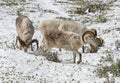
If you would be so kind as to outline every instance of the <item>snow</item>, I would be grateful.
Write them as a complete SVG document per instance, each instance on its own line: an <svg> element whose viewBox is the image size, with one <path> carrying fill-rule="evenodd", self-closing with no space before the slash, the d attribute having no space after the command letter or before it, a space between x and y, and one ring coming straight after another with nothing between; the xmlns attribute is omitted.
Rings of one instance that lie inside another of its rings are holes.
<svg viewBox="0 0 120 83"><path fill-rule="evenodd" d="M94 71L97 68L101 68L101 66L96 65L99 64L102 56L106 57L106 51L108 51L112 52L112 55L114 59L115 62L117 60L115 59L120 59L120 51L116 50L115 44L115 40L120 39L120 11L120 1L118 0L114 2L112 7L110 7L110 10L105 11L107 12L106 16L108 20L107 22L103 23L90 22L85 24L88 28L96 28L98 32L98 37L102 37L103 38L105 42L103 47L101 47L97 53L82 53L82 63L78 64L71 63L73 62L73 57L72 53L68 51L62 50L62 52L58 52L58 57L61 61L61 63L51 62L53 61L47 61L45 57L41 55L37 56L34 55L35 51L35 48L33 52L29 50L27 53L18 49L16 49L15 42L15 38L17 35L15 25L15 20L17 16L16 14L16 10L23 7L25 8L25 11L21 12L25 15L26 15L32 20L36 30L33 38L38 38L40 44L42 40L42 36L40 32L37 27L40 22L44 20L57 18L58 17L73 18L71 19L75 18L70 16L69 15L65 10L66 5L54 5L54 1L57 1L55 0L25 0L28 2L24 3L20 3L19 6L9 6L3 5L5 6L0 6L0 83L9 82L17 83L15 82L22 83L102 83L107 80L105 79L107 78L99 78ZM82 17L87 16L91 17L96 16L93 12L93 14L87 14L83 16L78 16L77 22L78 21L80 17L83 21ZM120 83L120 79L119 77L115 77L115 83ZM35 10L35 12L30 12L31 9ZM49 10L53 12L51 12L45 11L43 10ZM106 0L106 4L107 2L109 0ZM57 49L54 50L58 51ZM77 58L78 60L78 55Z"/></svg>

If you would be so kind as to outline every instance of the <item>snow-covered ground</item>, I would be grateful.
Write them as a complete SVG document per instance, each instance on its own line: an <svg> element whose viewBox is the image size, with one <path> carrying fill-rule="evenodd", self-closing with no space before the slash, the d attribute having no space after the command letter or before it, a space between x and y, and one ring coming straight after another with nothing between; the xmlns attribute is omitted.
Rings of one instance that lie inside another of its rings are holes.
<svg viewBox="0 0 120 83"><path fill-rule="evenodd" d="M99 78L94 71L95 71L96 68L100 68L102 67L97 65L100 64L101 57L106 57L108 51L111 52L112 57L115 62L117 60L115 59L120 59L120 51L116 50L115 42L118 38L120 41L120 1L118 0L117 0L110 5L110 9L109 10L105 10L105 17L107 18L107 22L103 23L97 22L95 21L96 17L100 14L99 12L95 13L88 13L84 15L74 15L74 16L67 13L67 9L72 7L72 0L65 0L64 2L65 4L56 3L61 1L63 0L26 0L26 2L21 2L18 0L1 0L0 3L0 83L5 83L9 82L14 83L102 83L106 81L106 78ZM15 38L17 35L15 25L15 20L17 17L16 12L17 10L21 10L23 14L28 16L32 21L35 27L35 31L34 38L36 38L40 41L38 42L41 43L42 37L39 30L38 30L37 26L41 21L49 19L58 18L68 18L79 21L80 22L86 18L84 17L89 17L89 19L93 20L93 22L89 21L89 22L84 24L89 28L93 28L97 29L98 33L98 37L102 37L104 39L105 43L103 47L101 47L97 53L82 53L82 59L83 59L81 64L74 64L72 63L73 59L72 53L64 50L63 51L58 53L58 56L61 61L61 63L51 62L52 61L47 61L45 57L41 55L37 56L34 55L35 49L33 52L29 51L26 53L20 50L16 49L15 42ZM18 1L18 3L19 4L10 6L3 4L7 1ZM115 83L120 83L120 78L116 77L115 78ZM109 0L105 0L107 4L107 1L111 1Z"/></svg>

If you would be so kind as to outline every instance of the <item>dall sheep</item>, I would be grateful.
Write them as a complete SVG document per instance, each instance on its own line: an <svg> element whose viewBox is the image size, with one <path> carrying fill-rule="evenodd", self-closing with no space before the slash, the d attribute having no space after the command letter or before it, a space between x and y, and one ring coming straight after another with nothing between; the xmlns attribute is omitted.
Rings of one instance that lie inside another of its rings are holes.
<svg viewBox="0 0 120 83"><path fill-rule="evenodd" d="M43 34L48 31L54 30L58 30L67 31L78 33L80 35L81 35L87 31L88 31L88 29L81 23L79 23L72 21L63 21L55 19L51 20L46 20L41 23L40 24L38 28L39 28L42 34ZM97 32L96 34L96 32L95 29L90 29L92 30L89 30L90 31L94 33L96 37ZM83 48L83 53L84 51L84 46L82 46ZM44 42L44 37L43 39L43 44ZM59 49L61 50L60 47Z"/></svg>
<svg viewBox="0 0 120 83"><path fill-rule="evenodd" d="M89 29L87 28L81 23L76 22L72 21L66 21L62 22L62 23L58 28L59 30L66 31L70 31L76 33L80 35L82 35L87 32L89 31L89 32L93 34L93 32L96 39L97 35L97 31L94 29ZM92 42L90 45L91 47L90 52L97 52L98 48L98 46L95 46ZM82 49L84 53L84 46L82 46ZM85 42L86 44L89 42ZM92 40L95 41L95 39ZM96 41L95 43L97 44ZM93 47L94 47L94 48L93 49Z"/></svg>
<svg viewBox="0 0 120 83"><path fill-rule="evenodd" d="M75 63L76 57L76 53L79 54L79 61L76 63L80 63L82 60L82 56L80 52L77 50L82 46L83 46L85 42L89 42L87 43L92 44L94 43L94 45L96 44L93 40L95 36L94 35L92 32L88 31L81 36L79 34L72 32L65 31L55 30L50 30L52 31L48 31L43 34L44 40L45 43L39 47L38 51L34 54L37 55L38 55L43 48L45 47L46 51L45 49L46 55L46 59L48 56L48 54L51 49L55 47L58 48L62 48L66 50L74 52L73 53L74 58L73 62Z"/></svg>
<svg viewBox="0 0 120 83"><path fill-rule="evenodd" d="M16 45L18 40L19 41L20 45L19 49L21 50L23 48L25 52L26 52L29 46L30 44L31 46L31 50L33 50L32 45L33 42L36 42L37 48L38 50L38 40L37 39L33 39L32 41L32 39L34 32L34 28L31 21L27 16L21 15L20 16L16 18L16 30L18 34L18 36L16 38Z"/></svg>

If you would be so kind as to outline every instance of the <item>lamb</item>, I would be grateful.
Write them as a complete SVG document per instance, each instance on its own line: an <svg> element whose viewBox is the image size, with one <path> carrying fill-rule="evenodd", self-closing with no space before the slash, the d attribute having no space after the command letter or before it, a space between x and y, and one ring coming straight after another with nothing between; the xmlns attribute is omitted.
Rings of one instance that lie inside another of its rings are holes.
<svg viewBox="0 0 120 83"><path fill-rule="evenodd" d="M88 31L82 35L80 36L79 34L72 32L65 31L55 30L50 30L52 31L48 31L43 34L44 40L45 43L39 47L38 51L34 54L37 55L38 55L41 50L45 47L46 51L45 49L46 55L46 59L48 56L48 54L51 49L55 47L58 48L62 48L66 50L71 51L73 52L74 60L73 58L73 63L75 63L76 58L76 54L80 55L79 56L79 61L77 63L79 64L82 60L82 56L80 52L77 50L82 46L83 46L85 42L89 42L87 43L92 44L94 43L94 46L97 46L96 42L93 40L95 36L94 35L94 34L89 31Z"/></svg>
<svg viewBox="0 0 120 83"><path fill-rule="evenodd" d="M32 39L34 32L34 28L31 21L27 16L21 15L20 16L16 18L16 30L18 34L18 36L16 38L16 45L18 40L20 44L19 50L20 49L21 51L22 47L26 53L28 48L31 44L31 51L32 49L33 51L32 44L33 43L35 42L37 46L37 50L38 48L38 40L37 39L33 39L32 41Z"/></svg>

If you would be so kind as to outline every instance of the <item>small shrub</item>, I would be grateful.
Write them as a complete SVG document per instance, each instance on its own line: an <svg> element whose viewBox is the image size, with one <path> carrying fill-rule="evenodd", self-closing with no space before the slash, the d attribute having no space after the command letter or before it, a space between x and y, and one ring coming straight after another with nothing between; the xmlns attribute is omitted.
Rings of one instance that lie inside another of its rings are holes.
<svg viewBox="0 0 120 83"><path fill-rule="evenodd" d="M88 9L86 8L77 8L74 12L75 14L79 14L83 15L87 13L85 11Z"/></svg>
<svg viewBox="0 0 120 83"><path fill-rule="evenodd" d="M109 8L109 5L106 4L101 2L91 2L93 3L89 3L87 6L88 9L89 7L89 12L93 12L93 13L100 10L105 10Z"/></svg>
<svg viewBox="0 0 120 83"><path fill-rule="evenodd" d="M107 19L104 15L104 14L97 16L97 22L104 23L108 20Z"/></svg>
<svg viewBox="0 0 120 83"><path fill-rule="evenodd" d="M111 32L111 30L107 29L103 30L102 29L103 34L107 34Z"/></svg>
<svg viewBox="0 0 120 83"><path fill-rule="evenodd" d="M8 6L15 6L20 4L18 3L23 3L27 1L25 0L18 0L20 1L16 0L2 0L4 1L0 3L0 6L5 6L3 5Z"/></svg>
<svg viewBox="0 0 120 83"><path fill-rule="evenodd" d="M56 19L68 20L73 20L71 18L61 17L56 17Z"/></svg>
<svg viewBox="0 0 120 83"><path fill-rule="evenodd" d="M120 27L114 29L117 31L120 31Z"/></svg>
<svg viewBox="0 0 120 83"><path fill-rule="evenodd" d="M80 6L81 7L77 7L74 11L74 9L69 10L68 12L76 14L81 14L82 15L86 14L86 10L88 9L87 13L88 12L90 12L94 13L98 11L103 11L109 9L109 3L105 3L101 1L96 1L92 2L87 0L82 0L84 1L78 1L80 2L73 1L77 3L76 4Z"/></svg>
<svg viewBox="0 0 120 83"><path fill-rule="evenodd" d="M109 66L104 66L104 67L100 69L99 67L96 71L96 72L99 77L108 77L108 72L114 76L119 77L120 77L120 60L117 60L117 62Z"/></svg>
<svg viewBox="0 0 120 83"><path fill-rule="evenodd" d="M57 53L55 53L49 52L48 57L45 58L49 61L57 62L61 62L60 61L58 58Z"/></svg>
<svg viewBox="0 0 120 83"><path fill-rule="evenodd" d="M14 6L19 4L16 2L3 2L5 3L0 3L0 6L5 6L3 5L10 6Z"/></svg>
<svg viewBox="0 0 120 83"><path fill-rule="evenodd" d="M34 10L30 10L30 12L37 12Z"/></svg>
<svg viewBox="0 0 120 83"><path fill-rule="evenodd" d="M107 54L109 55L105 55L107 56L105 57L102 56L99 62L104 62L102 63L107 62L113 62L114 57L110 54Z"/></svg>
<svg viewBox="0 0 120 83"><path fill-rule="evenodd" d="M108 50L105 50L104 54L105 52L105 56L101 56L101 59L98 61L104 63L108 62L106 63L110 62L113 63L114 59L114 54L112 50L110 49L106 49Z"/></svg>
<svg viewBox="0 0 120 83"><path fill-rule="evenodd" d="M23 7L19 8L16 10L20 12L25 11L25 8Z"/></svg>

